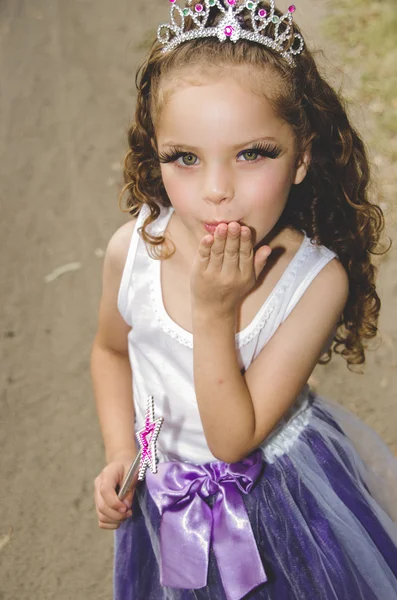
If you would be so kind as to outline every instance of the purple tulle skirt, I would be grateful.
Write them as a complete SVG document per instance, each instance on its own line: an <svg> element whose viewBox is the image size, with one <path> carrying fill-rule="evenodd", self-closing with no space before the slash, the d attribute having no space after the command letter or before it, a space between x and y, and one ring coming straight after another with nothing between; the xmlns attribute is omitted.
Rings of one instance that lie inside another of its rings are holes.
<svg viewBox="0 0 397 600"><path fill-rule="evenodd" d="M272 453L263 446L263 470L250 492L241 496L267 580L250 591L244 598L262 600L397 600L397 461L377 435L361 421L339 406L313 395L307 422L290 448L284 439L273 440ZM115 534L114 600L226 600L225 587L211 543L206 585L197 589L183 589L162 586L160 582L160 511L143 483L135 494L133 516L122 524ZM239 544L231 540L228 556L231 570L241 560ZM215 500L210 497L206 501L210 506Z"/></svg>

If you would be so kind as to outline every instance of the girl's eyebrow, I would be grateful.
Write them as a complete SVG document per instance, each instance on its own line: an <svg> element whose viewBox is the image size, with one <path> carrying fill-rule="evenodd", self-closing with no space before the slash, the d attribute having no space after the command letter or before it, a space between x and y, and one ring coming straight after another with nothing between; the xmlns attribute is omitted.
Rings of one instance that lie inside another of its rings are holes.
<svg viewBox="0 0 397 600"><path fill-rule="evenodd" d="M275 142L280 145L280 143L275 137L260 137L253 140L252 139L247 142L240 143L230 147L235 150L241 147L248 147L251 145L261 142L267 141L271 141ZM188 148L193 151L198 151L201 149L198 147L192 146L188 144L183 143L181 144L170 140L170 141L167 140L160 145L167 146L176 147L181 149Z"/></svg>

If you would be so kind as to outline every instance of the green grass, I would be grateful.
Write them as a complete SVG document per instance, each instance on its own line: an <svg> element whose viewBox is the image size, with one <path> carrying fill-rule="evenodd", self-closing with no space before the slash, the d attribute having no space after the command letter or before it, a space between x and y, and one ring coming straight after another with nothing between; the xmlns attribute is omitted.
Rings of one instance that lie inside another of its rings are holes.
<svg viewBox="0 0 397 600"><path fill-rule="evenodd" d="M373 112L376 119L377 131L372 142L379 152L387 155L393 160L397 160L397 11L396 0L334 0L332 7L332 14L325 23L325 33L342 46L344 60L355 72L359 73L359 87L356 100Z"/></svg>

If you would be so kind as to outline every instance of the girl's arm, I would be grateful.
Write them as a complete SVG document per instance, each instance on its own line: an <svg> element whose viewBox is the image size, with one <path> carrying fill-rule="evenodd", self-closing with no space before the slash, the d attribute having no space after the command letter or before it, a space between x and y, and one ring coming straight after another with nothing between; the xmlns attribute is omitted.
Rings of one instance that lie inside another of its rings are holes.
<svg viewBox="0 0 397 600"><path fill-rule="evenodd" d="M117 301L121 278L135 221L132 220L120 228L113 236L109 243L105 256L103 274L103 289L99 312L98 330L93 344L91 360L91 372L98 415L105 447L107 463L124 458L128 461L136 454L134 428L134 411L132 393L132 376L128 354L128 334L130 329L121 316L117 307Z"/></svg>
<svg viewBox="0 0 397 600"><path fill-rule="evenodd" d="M244 375L240 373L235 346L235 301L229 302L232 269L223 269L223 278L228 273L228 283L223 286L217 302L214 291L216 279L222 280L222 267L216 276L215 269L208 271L209 262L204 259L205 250L202 246L201 266L196 267L195 285L192 278L192 290L196 290L193 301L194 369L196 395L207 442L212 453L220 460L230 463L241 460L262 443L282 418L296 399L316 365L326 343L338 320L348 297L348 279L345 271L339 261L333 260L320 272L284 323L279 328ZM201 295L198 274L199 270L208 272L208 278L202 278ZM267 257L262 253L262 260L258 259L259 273ZM226 251L222 259L228 260Z"/></svg>

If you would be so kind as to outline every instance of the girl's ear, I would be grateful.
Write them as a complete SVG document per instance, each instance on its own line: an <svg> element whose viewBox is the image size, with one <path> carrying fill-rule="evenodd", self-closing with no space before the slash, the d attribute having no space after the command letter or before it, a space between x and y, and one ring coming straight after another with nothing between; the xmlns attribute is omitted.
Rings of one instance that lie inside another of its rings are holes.
<svg viewBox="0 0 397 600"><path fill-rule="evenodd" d="M311 160L311 144L301 155L297 163L296 168L295 178L294 179L293 184L300 184L305 178L309 168Z"/></svg>

